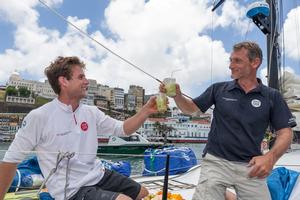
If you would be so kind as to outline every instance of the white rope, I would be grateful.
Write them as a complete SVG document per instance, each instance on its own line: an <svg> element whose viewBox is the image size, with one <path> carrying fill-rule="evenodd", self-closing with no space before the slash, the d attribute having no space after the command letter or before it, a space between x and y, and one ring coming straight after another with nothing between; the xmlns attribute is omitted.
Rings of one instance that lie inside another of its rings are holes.
<svg viewBox="0 0 300 200"><path fill-rule="evenodd" d="M71 158L76 154L73 151L72 153L68 152L62 153L64 152L59 152L57 155L57 159L55 168L52 169L49 174L43 182L38 191L37 194L40 194L45 185L50 178L57 170L60 163L63 159L67 158L66 175L66 180L64 190L64 200L68 199L67 198L66 196L67 194L68 180L69 170L69 162Z"/></svg>
<svg viewBox="0 0 300 200"><path fill-rule="evenodd" d="M15 192L17 192L19 190L21 183L21 174L19 170L17 168L16 172L18 176L18 181Z"/></svg>

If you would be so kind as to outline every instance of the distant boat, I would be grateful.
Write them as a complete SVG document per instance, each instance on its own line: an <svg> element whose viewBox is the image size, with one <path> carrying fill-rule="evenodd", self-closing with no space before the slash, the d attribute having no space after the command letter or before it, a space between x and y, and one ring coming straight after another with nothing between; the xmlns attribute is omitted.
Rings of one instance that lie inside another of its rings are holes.
<svg viewBox="0 0 300 200"><path fill-rule="evenodd" d="M143 154L147 148L155 148L162 147L164 143L156 142L150 142L146 139L140 135L136 133L133 134L127 137L125 136L119 137L121 136L110 136L108 142L109 143L99 143L97 153L119 154Z"/></svg>

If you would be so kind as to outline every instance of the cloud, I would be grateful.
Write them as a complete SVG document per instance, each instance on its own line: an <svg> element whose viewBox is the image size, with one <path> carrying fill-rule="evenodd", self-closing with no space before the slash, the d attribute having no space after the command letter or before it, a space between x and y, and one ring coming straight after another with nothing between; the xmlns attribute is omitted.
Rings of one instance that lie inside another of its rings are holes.
<svg viewBox="0 0 300 200"><path fill-rule="evenodd" d="M222 12L221 16L217 17L216 22L215 21L216 26L220 26L224 28L234 28L233 34L234 32L235 34L236 35L244 35L248 32L252 30L254 26L251 20L247 18L245 18L247 8L246 7L241 5L238 1L234 0L230 0L225 3L224 3L222 8Z"/></svg>
<svg viewBox="0 0 300 200"><path fill-rule="evenodd" d="M225 49L222 41L214 40L206 34L211 29L211 1L179 0L152 0L147 2L140 0L117 0L111 1L105 12L105 21L100 23L105 24L106 30L113 34L113 38L106 37L98 30L88 33L93 37L112 50L130 61L145 71L161 80L166 77L170 76L173 70L183 69L173 74L186 93L193 93L193 86L201 85L208 82L210 78L221 79L229 76L228 63L229 54ZM15 25L14 38L14 47L0 54L1 64L0 82L4 82L8 79L7 75L16 69L20 72L25 71L40 80L44 79L43 70L54 58L60 55L66 56L77 55L87 64L87 77L95 79L100 83L116 87L123 87L126 92L130 84L141 85L148 91L155 92L155 88L160 84L148 76L109 53L104 48L80 34L72 27L68 25L64 34L58 30L40 26L38 22L40 13L37 12L37 7L42 5L35 0L27 1L10 0L5 2L5 6L0 8L0 13L1 20L5 19ZM216 20L215 27L230 27L239 31L245 20L239 13L234 18L238 5L234 0L227 0L220 13L213 13ZM67 19L78 26L86 32L91 24L90 19L82 19L76 16L69 16ZM63 1L48 1L52 7L63 6Z"/></svg>
<svg viewBox="0 0 300 200"><path fill-rule="evenodd" d="M298 7L293 9L288 13L287 18L284 23L284 29L285 51L286 55L290 58L294 60L299 61L300 59L300 41L299 37L300 33L300 6Z"/></svg>

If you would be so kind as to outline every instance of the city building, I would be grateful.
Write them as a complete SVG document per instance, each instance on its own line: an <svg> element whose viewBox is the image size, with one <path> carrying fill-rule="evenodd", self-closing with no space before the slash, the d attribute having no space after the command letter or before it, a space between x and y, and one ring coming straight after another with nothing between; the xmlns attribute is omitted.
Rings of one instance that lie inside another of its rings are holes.
<svg viewBox="0 0 300 200"><path fill-rule="evenodd" d="M36 95L51 99L55 98L57 95L55 94L48 81L42 82L30 80L25 80L21 78L18 72L13 72L9 78L7 84L7 86L13 86L17 88L18 90L20 87L24 87L31 91Z"/></svg>
<svg viewBox="0 0 300 200"><path fill-rule="evenodd" d="M125 94L124 99L124 104L125 110L130 111L135 111L136 105L136 99L135 95L129 94Z"/></svg>
<svg viewBox="0 0 300 200"><path fill-rule="evenodd" d="M109 106L109 102L105 96L97 95L95 95L94 98L94 103L97 107L102 108L106 108L107 110Z"/></svg>
<svg viewBox="0 0 300 200"><path fill-rule="evenodd" d="M139 111L142 107L144 104L144 99L145 91L141 86L131 85L129 86L128 95L132 95L135 96L136 100L135 111Z"/></svg>
<svg viewBox="0 0 300 200"><path fill-rule="evenodd" d="M97 81L93 79L88 79L89 83L88 88L88 93L95 94L99 93L98 92L98 88Z"/></svg>
<svg viewBox="0 0 300 200"><path fill-rule="evenodd" d="M113 88L112 96L113 108L119 110L124 110L124 89L115 87L116 88Z"/></svg>
<svg viewBox="0 0 300 200"><path fill-rule="evenodd" d="M112 100L112 88L111 88L108 86L107 85L97 84L97 93L96 93L97 95L106 97L107 100L110 101Z"/></svg>
<svg viewBox="0 0 300 200"><path fill-rule="evenodd" d="M133 85L130 86L125 100L124 89L118 87L112 88L106 85L98 84L96 80L92 79L88 79L89 83L88 92L87 96L81 101L84 104L91 105L95 105L95 103L102 106L109 107L112 109L120 110L137 111L142 108L145 102L144 100L145 90L141 86ZM48 81L42 82L30 80L23 80L18 72L13 72L9 78L6 86L12 86L18 89L22 87L26 88L31 91L33 95L27 99L23 97L8 96L4 100L2 96L2 101L6 100L8 102L18 103L35 104L35 96L41 96L51 100L57 96L52 89Z"/></svg>
<svg viewBox="0 0 300 200"><path fill-rule="evenodd" d="M7 95L6 98L6 102L14 103L25 104L35 104L35 98L29 97L28 98L26 97L10 96Z"/></svg>

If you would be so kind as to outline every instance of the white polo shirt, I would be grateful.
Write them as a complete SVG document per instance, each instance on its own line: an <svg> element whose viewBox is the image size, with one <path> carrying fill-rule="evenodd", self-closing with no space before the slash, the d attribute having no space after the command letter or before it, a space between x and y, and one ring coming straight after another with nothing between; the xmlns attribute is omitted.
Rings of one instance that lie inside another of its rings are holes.
<svg viewBox="0 0 300 200"><path fill-rule="evenodd" d="M116 135L124 135L123 122L114 119L106 115L94 106L82 105L81 103L74 113L71 106L62 103L57 99L54 100L30 112L24 119L21 127L17 133L15 138L5 155L3 162L19 163L29 154L25 151L35 150L37 155L40 167L44 176L47 177L51 170L56 167L57 152L75 152L75 156L70 160L69 167L69 173L67 193L67 197L71 197L83 186L96 184L103 177L104 169L101 163L96 157L98 144L97 137L97 133L101 134ZM46 184L49 192L56 200L60 200L64 198L64 189L66 181L66 174L67 158L60 162L57 172L53 174Z"/></svg>

